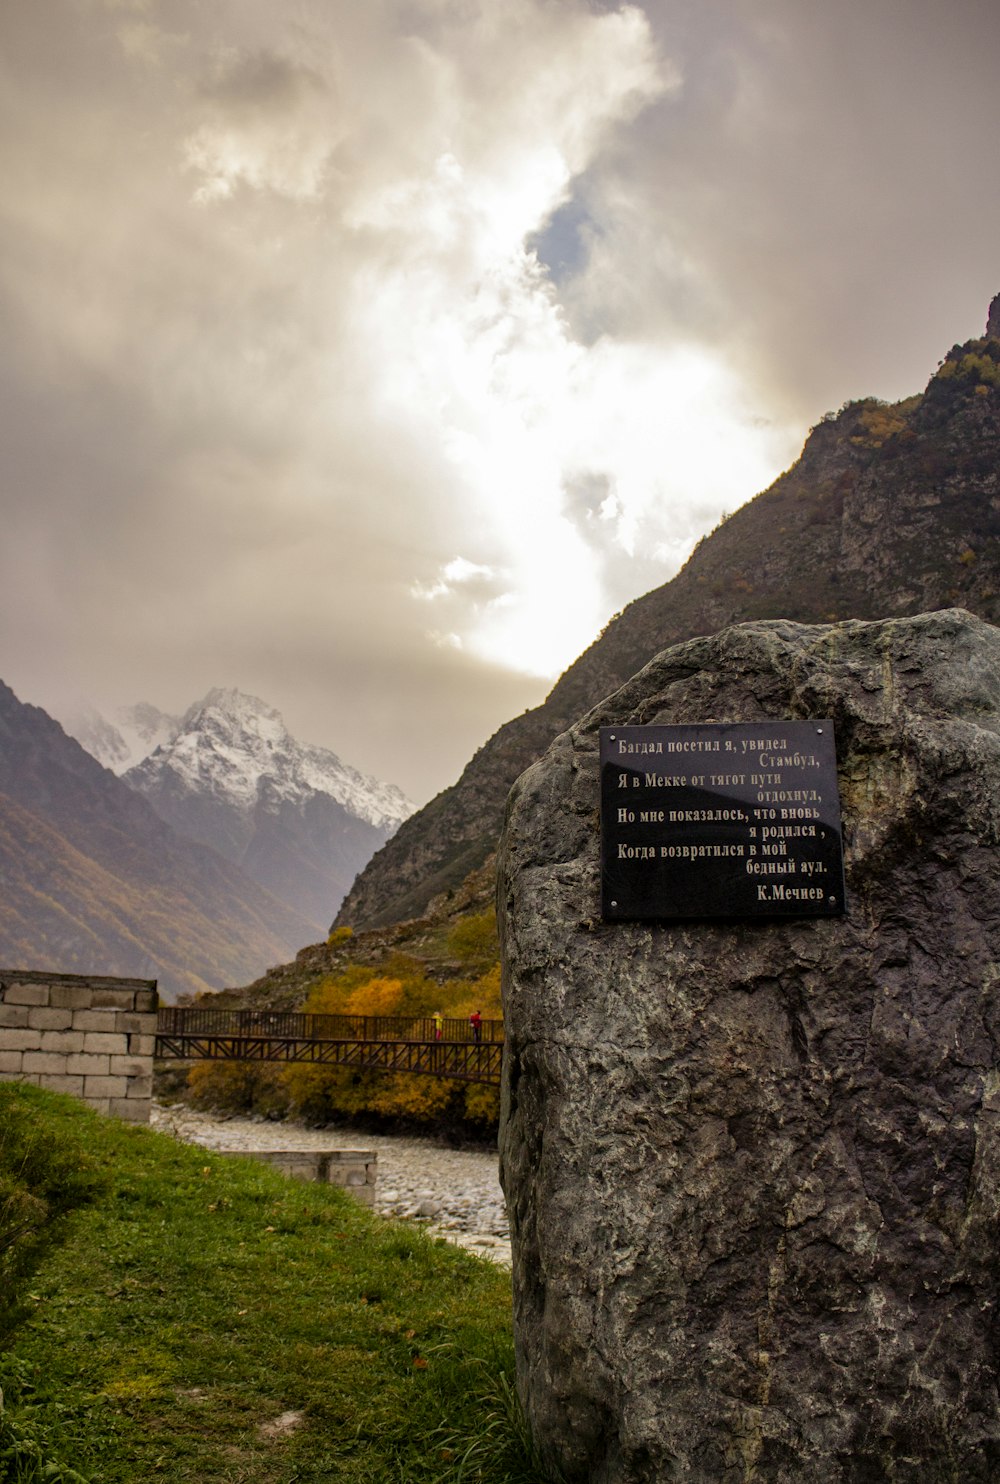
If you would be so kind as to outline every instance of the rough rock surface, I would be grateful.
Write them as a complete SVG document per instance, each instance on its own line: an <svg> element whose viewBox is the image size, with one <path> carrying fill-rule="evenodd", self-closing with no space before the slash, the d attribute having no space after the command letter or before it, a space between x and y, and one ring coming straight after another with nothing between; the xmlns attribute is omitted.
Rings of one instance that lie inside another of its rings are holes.
<svg viewBox="0 0 1000 1484"><path fill-rule="evenodd" d="M1000 1478L998 1281L1000 1269L1000 631L952 609L911 619L804 627L781 621L751 623L670 648L557 741L512 791L498 866L508 1043L500 1163L511 1222L519 1386L536 1442L569 1483L858 1484L869 1481L978 1484ZM599 905L598 726L827 717L835 720L848 898L845 918L722 923L603 925Z"/></svg>
<svg viewBox="0 0 1000 1484"><path fill-rule="evenodd" d="M989 308L987 324L985 333L987 337L1000 338L1000 293L991 300Z"/></svg>

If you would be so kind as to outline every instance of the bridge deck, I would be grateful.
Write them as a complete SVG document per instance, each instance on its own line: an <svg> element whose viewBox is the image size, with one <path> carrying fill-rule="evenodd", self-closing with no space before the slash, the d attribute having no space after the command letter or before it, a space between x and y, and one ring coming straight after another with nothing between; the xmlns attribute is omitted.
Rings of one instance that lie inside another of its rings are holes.
<svg viewBox="0 0 1000 1484"><path fill-rule="evenodd" d="M166 1058L319 1063L386 1072L405 1072L492 1084L499 1084L503 1044L503 1021L485 1019L477 1030L465 1020L443 1019L439 1038L433 1017L384 1017L311 1015L299 1012L233 1011L167 1006L158 1013L156 1057Z"/></svg>

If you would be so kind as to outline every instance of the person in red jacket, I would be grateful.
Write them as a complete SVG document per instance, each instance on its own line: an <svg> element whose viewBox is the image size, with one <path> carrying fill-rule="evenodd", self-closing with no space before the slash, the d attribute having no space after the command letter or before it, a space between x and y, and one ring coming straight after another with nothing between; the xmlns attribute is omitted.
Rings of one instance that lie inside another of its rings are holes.
<svg viewBox="0 0 1000 1484"><path fill-rule="evenodd" d="M480 1010L476 1010L470 1016L470 1024L472 1028L473 1038L476 1043L480 1042L481 1038L481 1023L482 1019Z"/></svg>

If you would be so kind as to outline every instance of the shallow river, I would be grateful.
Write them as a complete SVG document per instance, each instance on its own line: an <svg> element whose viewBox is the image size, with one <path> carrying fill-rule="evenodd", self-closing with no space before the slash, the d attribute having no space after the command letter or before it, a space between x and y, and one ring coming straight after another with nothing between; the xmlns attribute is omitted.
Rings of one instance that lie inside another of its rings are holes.
<svg viewBox="0 0 1000 1484"><path fill-rule="evenodd" d="M363 1134L334 1126L321 1129L199 1112L182 1105L165 1106L153 1103L151 1126L206 1148L251 1151L255 1149L368 1149L377 1151L378 1167L375 1208L380 1214L414 1221L479 1255L510 1265L510 1245L503 1197L498 1178L496 1152L452 1150L418 1138Z"/></svg>

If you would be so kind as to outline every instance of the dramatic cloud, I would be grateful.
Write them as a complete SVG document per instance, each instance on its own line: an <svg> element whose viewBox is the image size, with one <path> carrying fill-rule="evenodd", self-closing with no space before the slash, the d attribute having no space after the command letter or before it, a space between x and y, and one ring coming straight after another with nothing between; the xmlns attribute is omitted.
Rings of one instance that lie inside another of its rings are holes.
<svg viewBox="0 0 1000 1484"><path fill-rule="evenodd" d="M220 62L215 78L202 89L212 121L202 124L185 143L186 163L203 178L194 199L203 203L228 199L242 186L271 191L292 201L316 201L322 196L327 166L336 142L335 119L325 81L314 71L267 53Z"/></svg>
<svg viewBox="0 0 1000 1484"><path fill-rule="evenodd" d="M919 386L950 342L978 332L997 277L995 14L991 3L894 0L821 7L794 0L677 0L621 5L582 0L384 0L336 8L318 0L39 0L6 7L0 25L0 300L6 324L1 366L5 538L0 553L3 676L25 698L58 708L80 692L105 705L144 699L176 712L213 685L238 684L281 708L292 728L423 797L447 783L493 728L540 696L618 607L672 575L703 531L763 486L794 456L807 425L851 394L901 395Z"/></svg>

